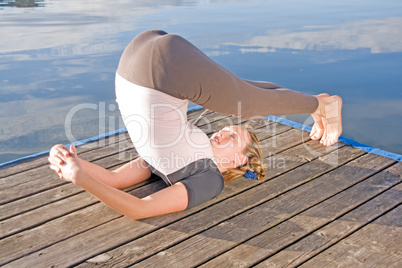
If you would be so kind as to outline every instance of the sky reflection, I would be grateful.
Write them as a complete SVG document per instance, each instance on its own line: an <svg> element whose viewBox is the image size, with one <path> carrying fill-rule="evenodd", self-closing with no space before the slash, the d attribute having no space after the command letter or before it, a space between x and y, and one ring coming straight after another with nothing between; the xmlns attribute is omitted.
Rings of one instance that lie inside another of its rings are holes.
<svg viewBox="0 0 402 268"><path fill-rule="evenodd" d="M278 49L307 50L323 51L330 50L348 50L367 49L372 53L381 53L402 52L402 18L386 18L382 19L353 21L335 25L305 26L301 27L296 33L286 29L280 30L273 30L267 31L265 36L255 36L242 42L231 43L226 44L240 46L242 52L260 52L265 53L269 52L274 53ZM333 60L343 60L334 58Z"/></svg>
<svg viewBox="0 0 402 268"><path fill-rule="evenodd" d="M402 132L402 125L399 117L402 112L401 74L402 66L402 2L394 0L377 1L265 1L261 0L239 1L211 1L205 0L183 1L112 1L99 0L89 2L48 0L41 7L29 8L0 7L0 35L4 37L0 43L0 163L47 149L55 143L69 143L65 131L65 120L70 110L78 105L87 103L95 105L96 109L87 108L76 113L72 119L74 138L81 139L102 134L122 126L118 116L118 110L108 108L114 105L114 75L121 53L128 42L137 34L148 29L161 29L182 35L199 47L208 55L240 77L248 79L273 81L283 86L311 94L323 92L340 95L345 99L344 122L344 136L393 152L402 153L402 145L398 138ZM301 123L307 120L305 116L288 117Z"/></svg>

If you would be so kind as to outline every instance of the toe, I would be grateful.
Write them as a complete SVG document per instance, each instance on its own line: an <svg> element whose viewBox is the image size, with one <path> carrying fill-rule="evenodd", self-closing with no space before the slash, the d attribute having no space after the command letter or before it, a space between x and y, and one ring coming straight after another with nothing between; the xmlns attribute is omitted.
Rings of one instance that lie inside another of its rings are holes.
<svg viewBox="0 0 402 268"><path fill-rule="evenodd" d="M328 130L324 138L323 139L323 144L324 146L328 146L331 134L330 132L329 134Z"/></svg>
<svg viewBox="0 0 402 268"><path fill-rule="evenodd" d="M313 126L312 130L310 134L311 139L314 140L319 140L323 135L325 130L322 121L316 121Z"/></svg>
<svg viewBox="0 0 402 268"><path fill-rule="evenodd" d="M337 137L336 133L333 133L330 138L328 142L329 143L328 146L333 146L331 145L335 144L336 140L337 140L336 135Z"/></svg>
<svg viewBox="0 0 402 268"><path fill-rule="evenodd" d="M312 127L312 129L310 133L310 137L312 137L312 139L317 131L315 125Z"/></svg>
<svg viewBox="0 0 402 268"><path fill-rule="evenodd" d="M326 137L323 143L324 146L328 146L328 137Z"/></svg>

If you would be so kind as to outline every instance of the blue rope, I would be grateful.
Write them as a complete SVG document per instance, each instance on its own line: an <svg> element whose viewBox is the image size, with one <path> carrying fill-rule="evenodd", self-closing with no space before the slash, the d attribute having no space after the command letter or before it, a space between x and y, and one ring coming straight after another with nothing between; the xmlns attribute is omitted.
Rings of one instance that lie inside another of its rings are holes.
<svg viewBox="0 0 402 268"><path fill-rule="evenodd" d="M355 148L360 149L369 153L370 153L382 156L393 159L398 161L402 161L402 155L395 153L394 153L377 148L358 142L352 139L341 136L340 136L338 140L348 145L350 145ZM293 121L281 118L274 116L268 116L264 118L266 118L270 120L302 130L311 131L312 127L304 125Z"/></svg>
<svg viewBox="0 0 402 268"><path fill-rule="evenodd" d="M364 144L358 142L352 139L340 136L339 141L357 148L370 153L382 156L402 162L402 155L394 153L377 148ZM311 127L306 125L301 124L293 121L281 118L274 116L266 116L265 118L270 120L276 122L296 128L302 130L311 131ZM126 127L118 130L110 132L75 142L74 145L78 146L89 142L98 140L101 138L111 136L119 133L126 132ZM50 153L50 150L45 151L30 155L0 164L0 168L4 166L12 164L28 159L37 157L46 154ZM198 105L188 109L188 113L189 112L197 110L204 108L202 106Z"/></svg>
<svg viewBox="0 0 402 268"><path fill-rule="evenodd" d="M126 128L122 128L122 129L117 130L100 135L81 140L74 143L72 143L76 146L82 145L86 143L98 140L101 138L110 136L127 131ZM47 154L51 151L50 150L46 150L48 151L45 151L37 153L20 158L0 164L0 168L4 166L16 163L24 160L33 158ZM72 144L68 144L66 146L68 147Z"/></svg>

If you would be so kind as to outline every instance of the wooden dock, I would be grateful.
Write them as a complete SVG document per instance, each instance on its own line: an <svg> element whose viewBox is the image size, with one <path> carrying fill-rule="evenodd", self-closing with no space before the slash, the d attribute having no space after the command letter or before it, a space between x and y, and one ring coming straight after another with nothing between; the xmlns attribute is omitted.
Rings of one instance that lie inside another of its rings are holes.
<svg viewBox="0 0 402 268"><path fill-rule="evenodd" d="M121 215L98 201L79 187L60 179L48 168L47 155L12 166L0 169L0 240L0 266L9 267L228 267L402 267L402 186L401 182L402 164L392 159L373 154L339 143L327 148L310 139L307 132L261 118L247 122L258 135L264 147L268 169L265 181L254 181L240 177L226 184L224 191L216 198L202 205L182 212L136 221ZM77 147L80 157L109 169L113 169L136 157L136 152L125 132ZM200 128L209 134L232 122L241 123L240 119L210 112L200 121ZM161 180L153 177L147 181L125 190L136 196L143 197L166 186ZM196 111L189 114L190 119L196 118L202 111Z"/></svg>

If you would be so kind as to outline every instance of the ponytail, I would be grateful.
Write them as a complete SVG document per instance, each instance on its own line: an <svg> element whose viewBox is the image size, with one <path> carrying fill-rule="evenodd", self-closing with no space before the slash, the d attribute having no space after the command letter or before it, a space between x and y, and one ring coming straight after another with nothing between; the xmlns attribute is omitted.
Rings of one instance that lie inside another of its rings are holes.
<svg viewBox="0 0 402 268"><path fill-rule="evenodd" d="M265 177L265 168L263 164L263 158L262 151L260 147L258 139L255 133L253 133L250 129L246 127L249 133L251 138L251 142L247 146L244 153L248 157L248 161L246 164L236 168L230 168L226 171L222 173L225 182L228 182L240 176L244 176L248 170L252 172L256 173L256 179L260 180Z"/></svg>

